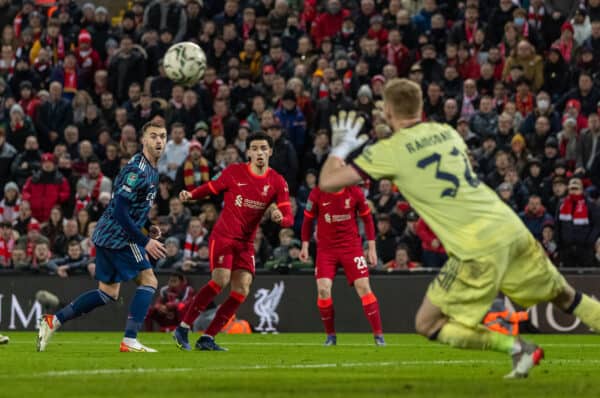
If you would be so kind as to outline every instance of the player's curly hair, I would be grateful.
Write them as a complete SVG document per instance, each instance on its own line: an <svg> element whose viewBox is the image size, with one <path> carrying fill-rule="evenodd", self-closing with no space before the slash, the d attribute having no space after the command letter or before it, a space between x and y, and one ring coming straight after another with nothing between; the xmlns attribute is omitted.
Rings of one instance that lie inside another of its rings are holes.
<svg viewBox="0 0 600 398"><path fill-rule="evenodd" d="M259 131L247 137L246 142L246 148L250 148L251 142L259 140L264 140L268 142L269 148L273 148L273 140L270 136L263 132Z"/></svg>

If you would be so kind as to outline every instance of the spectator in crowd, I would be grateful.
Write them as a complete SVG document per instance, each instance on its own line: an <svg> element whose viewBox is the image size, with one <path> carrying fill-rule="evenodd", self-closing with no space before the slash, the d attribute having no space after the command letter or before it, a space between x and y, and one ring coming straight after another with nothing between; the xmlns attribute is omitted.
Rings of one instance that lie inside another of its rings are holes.
<svg viewBox="0 0 600 398"><path fill-rule="evenodd" d="M87 174L81 177L79 181L86 186L90 195L91 199L97 201L99 198L101 193L112 193L112 181L102 173L100 161L97 157L91 157L87 163Z"/></svg>
<svg viewBox="0 0 600 398"><path fill-rule="evenodd" d="M146 330L152 331L154 323L158 324L161 331L169 331L175 328L181 320L182 313L188 300L193 296L194 292L193 288L189 285L185 276L179 273L174 273L169 276L168 284L160 289L159 294L156 299L153 306L150 308L145 320Z"/></svg>
<svg viewBox="0 0 600 398"><path fill-rule="evenodd" d="M171 236L165 240L166 257L158 260L156 264L156 269L178 269L182 268L183 264L183 253L180 248L180 244L179 240L175 237Z"/></svg>
<svg viewBox="0 0 600 398"><path fill-rule="evenodd" d="M67 125L72 123L73 114L71 106L68 100L63 97L63 85L56 81L50 84L49 91L50 95L49 100L40 106L37 117L36 128L39 134L40 144L44 151L51 151L56 143L60 141L64 136L64 131Z"/></svg>
<svg viewBox="0 0 600 398"><path fill-rule="evenodd" d="M416 222L415 231L421 242L422 248L422 262L424 267L433 268L441 268L446 261L448 257L443 246L435 234L421 218Z"/></svg>
<svg viewBox="0 0 600 398"><path fill-rule="evenodd" d="M377 215L376 229L377 231L376 243L377 253L379 257L384 264L392 260L395 256L396 236L391 227L390 215L383 213Z"/></svg>
<svg viewBox="0 0 600 398"><path fill-rule="evenodd" d="M185 128L183 124L179 123L172 124L170 138L166 145L165 150L158 164L158 169L160 173L169 176L172 180L176 179L177 172L188 156L190 149L190 142L185 137Z"/></svg>
<svg viewBox="0 0 600 398"><path fill-rule="evenodd" d="M56 259L52 261L56 267L56 272L59 277L64 278L74 274L83 273L81 272L88 273L88 265L90 262L90 258L85 254L83 252L80 241L72 240L68 244L67 256L61 259Z"/></svg>
<svg viewBox="0 0 600 398"><path fill-rule="evenodd" d="M393 186L391 180L387 179L380 179L378 187L378 194L373 197L375 208L377 214L390 214L395 206L399 198L398 193L393 191Z"/></svg>
<svg viewBox="0 0 600 398"><path fill-rule="evenodd" d="M276 171L281 174L288 183L290 194L293 195L296 193L297 185L296 177L298 172L298 157L295 149L293 145L288 139L283 136L282 127L278 119L276 119L273 123L266 128L266 132L273 140L273 153L269 161L269 165Z"/></svg>
<svg viewBox="0 0 600 398"><path fill-rule="evenodd" d="M6 130L2 127L0 127L0 185L4 185L8 182L11 175L11 166L18 152L15 147L6 141Z"/></svg>
<svg viewBox="0 0 600 398"><path fill-rule="evenodd" d="M188 190L193 189L201 184L209 181L210 175L209 164L207 159L203 155L203 146L197 141L193 141L189 143L189 154L182 163L178 166L175 177L175 190L178 192L184 189Z"/></svg>
<svg viewBox="0 0 600 398"><path fill-rule="evenodd" d="M292 90L286 90L281 100L281 106L275 113L275 115L279 120L283 128L286 132L287 137L291 142L293 144L297 154L303 153L306 139L306 123L305 118L297 105L296 96Z"/></svg>
<svg viewBox="0 0 600 398"><path fill-rule="evenodd" d="M594 246L596 241L600 235L600 211L595 203L586 198L584 194L582 179L577 178L573 178L569 181L568 188L568 194L560 204L557 216L557 242L560 248L559 253L562 266L569 267L588 267L593 265L594 253Z"/></svg>
<svg viewBox="0 0 600 398"><path fill-rule="evenodd" d="M11 260L14 250L16 242L15 236L12 228L12 224L6 221L2 221L0 224L0 269L12 268Z"/></svg>
<svg viewBox="0 0 600 398"><path fill-rule="evenodd" d="M0 222L8 222L12 224L18 217L21 201L19 193L19 189L16 183L12 182L8 182L8 183L4 185L4 195L0 203Z"/></svg>
<svg viewBox="0 0 600 398"><path fill-rule="evenodd" d="M64 203L69 199L70 193L70 188L68 182L56 168L56 160L54 154L47 153L41 156L41 170L28 178L23 188L23 199L30 202L33 216L40 221L44 222L48 220L51 210L55 205Z"/></svg>
<svg viewBox="0 0 600 398"><path fill-rule="evenodd" d="M551 259L554 264L558 265L559 256L558 247L554 238L554 220L550 222L545 223L542 229L542 238L541 242L547 255Z"/></svg>
<svg viewBox="0 0 600 398"><path fill-rule="evenodd" d="M405 245L401 244L397 246L394 259L385 264L384 265L384 269L389 272L401 270L411 270L416 269L420 267L420 265L410 259L408 247Z"/></svg>
<svg viewBox="0 0 600 398"><path fill-rule="evenodd" d="M542 230L545 224L553 222L553 218L546 210L542 204L542 201L540 197L536 195L531 195L529 198L528 203L523 212L519 214L520 218L537 240L542 240Z"/></svg>
<svg viewBox="0 0 600 398"><path fill-rule="evenodd" d="M7 127L7 131L8 141L16 150L20 152L24 150L24 145L27 137L36 135L36 131L35 131L30 118L26 116L21 106L15 103L10 109L9 116L10 121Z"/></svg>
<svg viewBox="0 0 600 398"><path fill-rule="evenodd" d="M596 159L600 153L600 116L596 113L591 113L588 117L588 128L583 130L581 133L580 138L577 142L576 153L576 172L585 173L592 170L592 167Z"/></svg>
<svg viewBox="0 0 600 398"><path fill-rule="evenodd" d="M497 134L498 124L498 116L494 110L493 110L491 97L487 96L483 96L480 101L479 106L479 110L475 112L470 120L470 130L479 136L481 136L485 133L492 134Z"/></svg>

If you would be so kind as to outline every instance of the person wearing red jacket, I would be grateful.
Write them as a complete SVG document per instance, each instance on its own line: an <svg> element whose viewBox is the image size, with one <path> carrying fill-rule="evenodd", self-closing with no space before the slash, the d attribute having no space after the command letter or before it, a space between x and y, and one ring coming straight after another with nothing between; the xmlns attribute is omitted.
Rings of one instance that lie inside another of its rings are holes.
<svg viewBox="0 0 600 398"><path fill-rule="evenodd" d="M179 324L187 303L193 297L194 291L183 274L175 273L169 277L168 284L160 289L159 294L155 301L153 306L150 308L145 320L146 330L153 330L153 322L157 323L161 331L172 330Z"/></svg>
<svg viewBox="0 0 600 398"><path fill-rule="evenodd" d="M332 285L338 266L342 266L349 284L354 286L362 302L364 312L371 326L376 345L385 346L378 302L370 287L368 265L362 251L362 241L357 224L357 215L363 220L368 247L367 258L372 267L377 264L377 257L375 241L375 229L370 208L360 187L351 186L334 193L327 193L316 187L310 192L305 209L301 235L302 245L299 259L308 262L308 249L312 230L313 220L317 220L317 237L316 278L318 293L317 304L327 336L325 346L333 346L337 344L334 321L334 309L331 294Z"/></svg>
<svg viewBox="0 0 600 398"><path fill-rule="evenodd" d="M179 349L188 351L192 349L188 341L188 333L199 313L204 310L227 285L231 284L231 291L229 296L217 311L215 317L196 344L196 349L212 351L223 351L227 350L215 343L214 338L223 328L244 301L249 293L255 270L254 240L258 226L265 212L270 209L271 220L285 228L294 225L288 186L284 178L269 166L269 159L273 153L273 139L264 133L256 133L246 139L248 163L234 163L225 168L217 178L206 183L191 191L184 190L180 192L179 197L182 201L197 200L207 196L223 194L224 207L220 217L211 232L209 243L209 261L211 272L211 280L201 288L191 302L179 326L173 336Z"/></svg>
<svg viewBox="0 0 600 398"><path fill-rule="evenodd" d="M339 0L328 0L327 5L327 11L322 13L318 14L312 25L311 35L316 44L316 47L319 48L323 39L327 37L331 38L334 36L341 30L344 19L350 16L350 11L346 9L343 9Z"/></svg>
<svg viewBox="0 0 600 398"><path fill-rule="evenodd" d="M98 53L92 46L92 39L91 34L86 30L84 29L80 31L78 38L78 47L75 51L79 73L79 78L82 84L82 88L89 90L93 88L94 82L94 76L97 70L102 69L102 62Z"/></svg>
<svg viewBox="0 0 600 398"><path fill-rule="evenodd" d="M69 200L70 192L70 187L68 181L56 168L56 157L51 153L44 153L41 158L41 170L37 172L26 180L22 193L22 199L30 202L32 214L35 218L41 222L46 222L49 218L52 208L57 205L61 205Z"/></svg>
<svg viewBox="0 0 600 398"><path fill-rule="evenodd" d="M424 221L421 217L420 217L415 226L417 235L420 239L422 243L422 261L424 267L441 268L448 258L445 250L440 241L435 234Z"/></svg>

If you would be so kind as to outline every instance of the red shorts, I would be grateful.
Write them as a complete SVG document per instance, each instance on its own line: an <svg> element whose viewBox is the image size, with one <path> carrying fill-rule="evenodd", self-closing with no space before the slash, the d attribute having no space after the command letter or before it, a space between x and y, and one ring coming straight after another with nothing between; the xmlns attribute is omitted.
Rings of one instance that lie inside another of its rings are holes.
<svg viewBox="0 0 600 398"><path fill-rule="evenodd" d="M336 251L325 249L320 250L317 248L315 275L317 279L325 278L330 279L334 279L339 265L343 267L348 282L351 286L355 280L369 276L368 266L362 250L359 248L353 249L349 249L345 251Z"/></svg>
<svg viewBox="0 0 600 398"><path fill-rule="evenodd" d="M211 273L214 268L225 268L231 270L242 269L247 271L254 275L255 273L254 247L252 242L246 242L213 236L209 240L209 261Z"/></svg>

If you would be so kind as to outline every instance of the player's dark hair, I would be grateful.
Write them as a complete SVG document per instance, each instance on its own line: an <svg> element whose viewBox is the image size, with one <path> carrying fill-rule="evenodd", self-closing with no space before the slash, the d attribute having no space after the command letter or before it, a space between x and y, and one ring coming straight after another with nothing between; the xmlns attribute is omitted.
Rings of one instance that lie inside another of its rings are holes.
<svg viewBox="0 0 600 398"><path fill-rule="evenodd" d="M160 128L164 129L165 128L164 124L158 121L153 120L146 123L142 126L142 134L143 134L151 127Z"/></svg>
<svg viewBox="0 0 600 398"><path fill-rule="evenodd" d="M263 132L257 132L247 137L246 142L246 148L250 148L252 142L254 141L263 140L267 141L269 148L273 148L273 140L270 136Z"/></svg>
<svg viewBox="0 0 600 398"><path fill-rule="evenodd" d="M101 163L100 159L97 156L93 155L95 156L90 157L88 161L88 164L93 163L101 164L99 163Z"/></svg>

